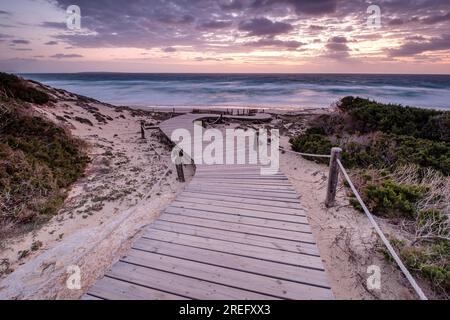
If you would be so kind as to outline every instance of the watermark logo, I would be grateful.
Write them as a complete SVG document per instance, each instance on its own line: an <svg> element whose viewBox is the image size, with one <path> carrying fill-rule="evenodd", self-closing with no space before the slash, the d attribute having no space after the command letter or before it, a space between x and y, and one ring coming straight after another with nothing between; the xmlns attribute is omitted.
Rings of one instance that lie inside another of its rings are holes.
<svg viewBox="0 0 450 320"><path fill-rule="evenodd" d="M254 130L256 129L226 129L224 132L217 129L209 129L205 130L199 123L194 123L193 135L188 129L177 129L172 132L171 140L175 142L177 146L172 150L171 159L176 164L191 164L192 159L196 164L211 165L241 165L245 164L260 165L260 175L275 175L279 170L279 130L273 129L269 131L264 129Z"/></svg>
<svg viewBox="0 0 450 320"><path fill-rule="evenodd" d="M382 28L381 27L381 8L377 5L370 5L367 9L367 13L370 14L368 18L367 19L367 27L374 29Z"/></svg>
<svg viewBox="0 0 450 320"><path fill-rule="evenodd" d="M69 290L80 290L81 288L81 271L79 266L75 265L71 265L67 267L66 273L69 275L66 281L66 285Z"/></svg>
<svg viewBox="0 0 450 320"><path fill-rule="evenodd" d="M66 25L69 30L81 30L81 10L79 6L75 5L71 5L67 7L66 12Z"/></svg>
<svg viewBox="0 0 450 320"><path fill-rule="evenodd" d="M375 265L371 265L367 267L367 272L369 275L367 279L367 289L370 290L380 290L381 288L381 271L379 266Z"/></svg>

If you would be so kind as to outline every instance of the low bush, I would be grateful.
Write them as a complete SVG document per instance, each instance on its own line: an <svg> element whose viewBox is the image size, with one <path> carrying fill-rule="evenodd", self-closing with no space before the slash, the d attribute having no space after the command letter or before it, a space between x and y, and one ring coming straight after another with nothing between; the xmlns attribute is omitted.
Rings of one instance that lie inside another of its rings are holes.
<svg viewBox="0 0 450 320"><path fill-rule="evenodd" d="M5 98L12 99L18 99L27 102L39 104L44 104L49 102L50 98L48 94L35 88L31 86L24 80L14 75L0 72L0 95Z"/></svg>
<svg viewBox="0 0 450 320"><path fill-rule="evenodd" d="M0 130L0 202L2 206L0 213L0 226L13 223L19 228L29 224L42 223L58 212L66 196L66 189L82 175L89 160L83 150L83 143L69 135L65 130L42 118L35 116L18 104L9 103L7 112L2 113L0 117L4 124Z"/></svg>
<svg viewBox="0 0 450 320"><path fill-rule="evenodd" d="M366 203L371 211L373 213L380 216L391 217L401 217L414 218L417 213L416 203L423 197L426 191L424 187L412 185L404 185L398 184L391 180L387 180L380 185L369 184L362 190Z"/></svg>
<svg viewBox="0 0 450 320"><path fill-rule="evenodd" d="M403 243L396 248L400 253L401 258L409 270L427 279L433 286L437 292L442 294L448 298L450 290L450 248L447 241L439 241L439 242L417 246L408 246Z"/></svg>

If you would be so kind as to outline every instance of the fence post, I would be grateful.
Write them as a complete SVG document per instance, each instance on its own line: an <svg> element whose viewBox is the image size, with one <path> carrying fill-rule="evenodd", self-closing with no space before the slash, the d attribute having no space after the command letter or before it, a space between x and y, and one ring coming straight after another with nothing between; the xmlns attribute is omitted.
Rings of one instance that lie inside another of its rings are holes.
<svg viewBox="0 0 450 320"><path fill-rule="evenodd" d="M177 172L177 174L179 182L185 182L185 179L183 169L183 161L182 163L183 151L181 150L180 149L178 157L176 160L175 164Z"/></svg>
<svg viewBox="0 0 450 320"><path fill-rule="evenodd" d="M332 148L331 153L330 166L329 171L328 184L325 204L328 208L334 206L338 180L339 172L339 168L337 162L337 160L341 158L342 148Z"/></svg>
<svg viewBox="0 0 450 320"><path fill-rule="evenodd" d="M141 138L144 139L145 139L145 127L144 129L145 124L144 120L141 120L140 126L141 124Z"/></svg>

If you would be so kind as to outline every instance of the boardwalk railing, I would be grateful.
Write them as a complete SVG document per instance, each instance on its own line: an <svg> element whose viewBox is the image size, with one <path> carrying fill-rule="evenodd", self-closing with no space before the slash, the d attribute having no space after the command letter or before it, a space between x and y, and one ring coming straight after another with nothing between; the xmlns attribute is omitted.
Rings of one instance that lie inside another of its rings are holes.
<svg viewBox="0 0 450 320"><path fill-rule="evenodd" d="M426 296L399 257L370 212L361 197L359 193L355 187L341 161L342 148L331 148L331 155L325 155L302 153L283 149L281 150L293 153L303 156L314 157L330 158L328 183L325 203L327 207L334 207L338 180L340 171L343 175L366 215L392 257L399 267L421 300L428 300Z"/></svg>

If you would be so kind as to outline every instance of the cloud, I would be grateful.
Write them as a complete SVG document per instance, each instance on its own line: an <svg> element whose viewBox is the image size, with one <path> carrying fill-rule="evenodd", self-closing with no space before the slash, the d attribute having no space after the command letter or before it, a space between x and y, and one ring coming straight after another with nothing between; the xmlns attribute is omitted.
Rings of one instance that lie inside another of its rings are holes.
<svg viewBox="0 0 450 320"><path fill-rule="evenodd" d="M11 13L7 11L1 10L0 11L0 15L10 15Z"/></svg>
<svg viewBox="0 0 450 320"><path fill-rule="evenodd" d="M309 28L310 30L315 31L319 31L326 30L327 28L326 26L314 25L310 25Z"/></svg>
<svg viewBox="0 0 450 320"><path fill-rule="evenodd" d="M0 32L0 39L5 39L13 37L12 36L5 34L1 34Z"/></svg>
<svg viewBox="0 0 450 320"><path fill-rule="evenodd" d="M26 40L18 39L14 40L13 40L10 42L14 45L19 44L30 44L30 41Z"/></svg>
<svg viewBox="0 0 450 320"><path fill-rule="evenodd" d="M56 45L59 43L56 41L50 41L45 43L44 44L44 45L48 45L53 46L51 45Z"/></svg>
<svg viewBox="0 0 450 320"><path fill-rule="evenodd" d="M303 14L314 15L321 15L333 13L336 11L337 5L337 0L256 0L253 4L254 7L268 7L276 5L288 5L294 8L295 12L299 15Z"/></svg>
<svg viewBox="0 0 450 320"><path fill-rule="evenodd" d="M248 32L247 36L273 36L288 33L293 30L293 26L291 24L280 22L274 22L266 18L255 18L250 20L241 22L239 25L239 30Z"/></svg>
<svg viewBox="0 0 450 320"><path fill-rule="evenodd" d="M54 29L67 30L67 23L65 22L51 22L47 21L40 24L41 27L50 28Z"/></svg>
<svg viewBox="0 0 450 320"><path fill-rule="evenodd" d="M165 47L167 48L163 48L162 51L167 53L176 52L177 50L176 48L172 47Z"/></svg>
<svg viewBox="0 0 450 320"><path fill-rule="evenodd" d="M329 58L336 59L344 59L348 57L349 57L350 48L347 46L347 42L348 42L347 38L342 36L336 36L329 39L325 46L326 51L324 56Z"/></svg>
<svg viewBox="0 0 450 320"><path fill-rule="evenodd" d="M244 6L241 0L227 0L229 1L225 1L219 5L222 10L228 11L228 10L232 11L241 10L245 7Z"/></svg>
<svg viewBox="0 0 450 320"><path fill-rule="evenodd" d="M220 21L208 20L210 21L205 21L201 23L200 22L199 28L202 29L210 30L227 28L231 26L232 25L232 21Z"/></svg>
<svg viewBox="0 0 450 320"><path fill-rule="evenodd" d="M429 25L447 21L450 21L450 12L449 12L445 14L441 14L430 16L425 17L420 19L420 21L421 23Z"/></svg>
<svg viewBox="0 0 450 320"><path fill-rule="evenodd" d="M270 38L266 39L260 39L256 41L248 42L245 43L245 46L258 47L280 47L294 50L295 49L299 48L300 46L304 45L304 43L296 41L286 41Z"/></svg>
<svg viewBox="0 0 450 320"><path fill-rule="evenodd" d="M84 56L77 54L64 54L58 53L60 54L55 54L49 57L58 59L75 58L80 58Z"/></svg>
<svg viewBox="0 0 450 320"><path fill-rule="evenodd" d="M13 50L18 51L31 51L34 49L28 48L13 48Z"/></svg>
<svg viewBox="0 0 450 320"><path fill-rule="evenodd" d="M404 21L400 18L392 18L394 19L390 19L387 24L390 26L400 26L404 24Z"/></svg>
<svg viewBox="0 0 450 320"><path fill-rule="evenodd" d="M387 50L388 56L393 57L401 57L412 56L424 53L424 52L433 51L450 50L450 34L445 34L440 37L436 37L429 39L425 41L415 41L407 42L400 46L400 48Z"/></svg>

